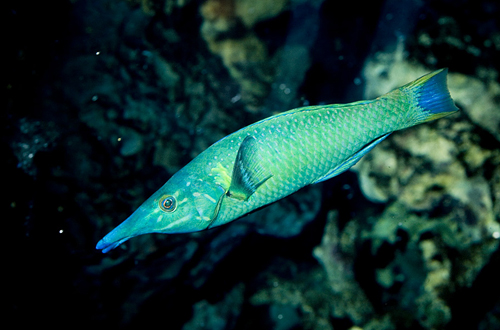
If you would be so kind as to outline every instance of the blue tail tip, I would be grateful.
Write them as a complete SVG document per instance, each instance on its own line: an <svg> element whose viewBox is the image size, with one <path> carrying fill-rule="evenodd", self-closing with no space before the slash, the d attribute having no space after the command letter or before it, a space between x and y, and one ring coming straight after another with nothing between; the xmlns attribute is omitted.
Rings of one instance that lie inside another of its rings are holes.
<svg viewBox="0 0 500 330"><path fill-rule="evenodd" d="M431 73L422 77L416 81L416 85L420 87L419 92L419 99L418 103L424 110L428 111L430 116L429 120L437 119L438 117L442 117L458 111L458 109L455 105L451 97L447 84L447 76L448 70L444 68Z"/></svg>

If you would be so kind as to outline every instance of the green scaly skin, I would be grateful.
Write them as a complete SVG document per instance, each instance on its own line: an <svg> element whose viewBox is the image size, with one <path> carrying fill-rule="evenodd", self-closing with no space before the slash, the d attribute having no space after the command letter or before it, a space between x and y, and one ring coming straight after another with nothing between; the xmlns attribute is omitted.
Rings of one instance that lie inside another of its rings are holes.
<svg viewBox="0 0 500 330"><path fill-rule="evenodd" d="M152 232L167 233L178 233L198 231L228 223L256 209L289 195L307 185L325 180L348 169L390 133L450 114L456 111L446 88L446 70L438 70L372 101L364 101L343 105L314 106L295 109L262 120L231 134L212 145L178 172L125 221L99 242L97 248L106 252L132 237ZM235 163L241 164L250 178L248 182L256 178L257 185L246 184L247 176L243 175L243 184L235 184L233 171L239 171L240 167L235 167ZM160 207L167 197L174 200L176 205L170 210ZM240 148L249 152L238 162L237 157ZM429 105L437 109L425 109Z"/></svg>

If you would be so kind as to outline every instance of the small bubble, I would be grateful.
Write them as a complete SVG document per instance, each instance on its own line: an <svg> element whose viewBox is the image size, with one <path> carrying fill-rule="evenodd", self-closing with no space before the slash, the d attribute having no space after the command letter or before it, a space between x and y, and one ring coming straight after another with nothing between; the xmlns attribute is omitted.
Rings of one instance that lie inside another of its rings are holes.
<svg viewBox="0 0 500 330"><path fill-rule="evenodd" d="M241 96L242 95L239 94L235 95L235 96L231 98L231 102L234 103L238 102L241 98Z"/></svg>

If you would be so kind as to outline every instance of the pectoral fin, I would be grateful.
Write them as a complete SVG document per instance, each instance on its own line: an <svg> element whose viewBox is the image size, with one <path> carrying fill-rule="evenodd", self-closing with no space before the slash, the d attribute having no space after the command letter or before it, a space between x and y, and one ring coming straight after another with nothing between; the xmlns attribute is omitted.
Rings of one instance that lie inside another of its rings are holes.
<svg viewBox="0 0 500 330"><path fill-rule="evenodd" d="M226 196L245 201L265 182L272 177L272 173L267 169L262 166L261 151L256 139L251 136L247 136L240 145L236 158L233 170L230 186Z"/></svg>
<svg viewBox="0 0 500 330"><path fill-rule="evenodd" d="M365 155L375 147L379 143L381 142L392 133L388 133L372 141L350 157L345 161L331 170L324 176L320 178L312 183L318 183L329 179L338 175L347 170L353 166Z"/></svg>

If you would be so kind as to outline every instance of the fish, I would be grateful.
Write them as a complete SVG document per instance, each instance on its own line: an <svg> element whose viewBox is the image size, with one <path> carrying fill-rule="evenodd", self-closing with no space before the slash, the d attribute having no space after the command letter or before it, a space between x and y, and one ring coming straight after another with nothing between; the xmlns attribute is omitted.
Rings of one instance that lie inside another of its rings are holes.
<svg viewBox="0 0 500 330"><path fill-rule="evenodd" d="M444 68L430 73L375 99L344 104L321 105L301 107L268 117L243 128L215 142L172 176L169 180L125 220L97 243L96 248L106 253L135 236L152 233L176 234L200 231L226 224L289 195L306 186L322 182L338 175L350 168L393 132L444 117L459 111L452 99L447 86L448 69Z"/></svg>

